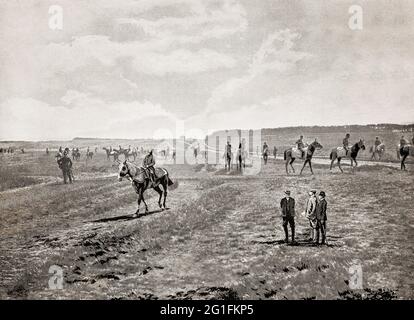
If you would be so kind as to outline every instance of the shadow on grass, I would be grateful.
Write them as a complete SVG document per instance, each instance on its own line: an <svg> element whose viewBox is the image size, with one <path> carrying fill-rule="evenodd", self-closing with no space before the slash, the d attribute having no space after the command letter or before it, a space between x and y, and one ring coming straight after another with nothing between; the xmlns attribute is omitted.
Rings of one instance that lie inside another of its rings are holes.
<svg viewBox="0 0 414 320"><path fill-rule="evenodd" d="M89 222L96 223L100 223L116 221L122 220L125 221L138 219L143 217L148 216L153 214L162 212L170 209L171 208L167 208L164 210L160 210L162 209L151 211L150 211L136 215L135 214L123 215L113 217L103 218L91 221Z"/></svg>

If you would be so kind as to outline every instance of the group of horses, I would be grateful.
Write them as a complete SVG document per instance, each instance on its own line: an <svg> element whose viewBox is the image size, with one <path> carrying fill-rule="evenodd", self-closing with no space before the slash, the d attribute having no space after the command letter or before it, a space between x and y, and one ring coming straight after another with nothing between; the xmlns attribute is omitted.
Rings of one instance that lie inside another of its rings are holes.
<svg viewBox="0 0 414 320"><path fill-rule="evenodd" d="M120 155L124 155L125 160L129 160L132 156L134 160L135 161L138 155L138 153L136 149L127 148L129 149L122 148L116 149L115 149L103 147L103 150L105 150L107 157L107 158L109 161L111 156L112 157L114 162L118 160Z"/></svg>
<svg viewBox="0 0 414 320"><path fill-rule="evenodd" d="M300 159L304 160L300 173L300 175L308 164L312 175L313 174L312 161L313 156L316 150L320 150L324 147L315 139L312 143L305 145L301 150L297 147L292 147L284 151L284 157L286 173L289 174L289 169L295 172L293 164L296 159ZM343 146L340 146L332 149L329 156L330 162L330 170L332 170L336 161L341 172L343 172L341 164L341 159L349 159L352 169L358 165L357 158L359 152L366 149L365 143L363 139L360 139L346 150ZM401 148L398 144L397 149L397 158L401 160L401 170L406 170L405 162L406 158L410 155L414 156L414 149L412 145L408 144ZM236 157L237 169L240 170L246 166L246 160L249 156L249 152L244 148L238 148ZM370 152L372 155L371 160L380 160L385 153L385 143L370 147ZM223 156L225 160L225 169L230 171L234 158L233 153L226 151ZM270 154L269 148L265 147L262 153L262 157L265 165L266 165ZM274 148L273 154L276 158L277 149Z"/></svg>

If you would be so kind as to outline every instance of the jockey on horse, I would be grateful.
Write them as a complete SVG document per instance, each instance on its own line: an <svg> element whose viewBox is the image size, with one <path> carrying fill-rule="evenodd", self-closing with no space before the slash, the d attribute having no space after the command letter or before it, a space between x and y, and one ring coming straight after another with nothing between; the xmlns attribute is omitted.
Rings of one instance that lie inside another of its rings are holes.
<svg viewBox="0 0 414 320"><path fill-rule="evenodd" d="M349 147L349 141L350 135L348 132L343 140L343 147L345 150L345 155L348 155Z"/></svg>
<svg viewBox="0 0 414 320"><path fill-rule="evenodd" d="M300 150L302 154L302 160L304 157L305 153L303 149L305 145L304 146L303 139L303 135L300 135L300 137L295 143L299 151Z"/></svg>
<svg viewBox="0 0 414 320"><path fill-rule="evenodd" d="M143 161L143 167L145 168L149 175L149 177L152 183L153 184L155 180L155 168L154 170L155 160L153 154L153 149L151 149L148 155L146 155Z"/></svg>

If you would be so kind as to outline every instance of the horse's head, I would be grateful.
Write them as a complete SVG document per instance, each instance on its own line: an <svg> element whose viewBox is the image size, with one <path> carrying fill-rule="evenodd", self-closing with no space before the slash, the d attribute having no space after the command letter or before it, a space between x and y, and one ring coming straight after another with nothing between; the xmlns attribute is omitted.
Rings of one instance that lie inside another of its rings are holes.
<svg viewBox="0 0 414 320"><path fill-rule="evenodd" d="M120 161L116 161L119 163L118 180L121 181L123 180L121 179L127 175L130 175L130 169L128 164L127 161L122 162Z"/></svg>
<svg viewBox="0 0 414 320"><path fill-rule="evenodd" d="M313 143L311 144L317 149L321 149L324 147L315 139Z"/></svg>
<svg viewBox="0 0 414 320"><path fill-rule="evenodd" d="M358 145L360 149L365 150L366 148L365 149L365 144L363 139L360 139L358 143Z"/></svg>

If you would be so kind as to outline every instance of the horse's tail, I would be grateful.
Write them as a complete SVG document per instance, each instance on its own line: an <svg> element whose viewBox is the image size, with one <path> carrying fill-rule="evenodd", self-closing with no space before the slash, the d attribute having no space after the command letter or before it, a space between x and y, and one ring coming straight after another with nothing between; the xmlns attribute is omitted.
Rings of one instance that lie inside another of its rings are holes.
<svg viewBox="0 0 414 320"><path fill-rule="evenodd" d="M288 159L287 158L287 150L285 150L284 153L284 160Z"/></svg>
<svg viewBox="0 0 414 320"><path fill-rule="evenodd" d="M333 158L333 151L331 151L330 156L330 160L334 159Z"/></svg>
<svg viewBox="0 0 414 320"><path fill-rule="evenodd" d="M168 186L170 186L174 184L173 182L169 177L168 175Z"/></svg>

